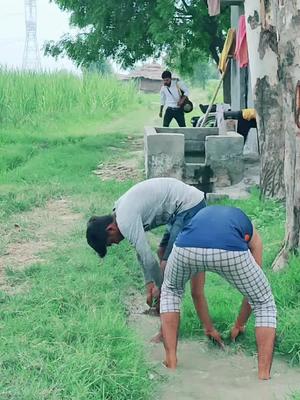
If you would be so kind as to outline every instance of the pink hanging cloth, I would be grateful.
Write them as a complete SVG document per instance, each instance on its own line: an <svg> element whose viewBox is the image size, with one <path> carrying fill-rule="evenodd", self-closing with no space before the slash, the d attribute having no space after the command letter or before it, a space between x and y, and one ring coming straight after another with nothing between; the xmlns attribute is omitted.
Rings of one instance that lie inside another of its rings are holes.
<svg viewBox="0 0 300 400"><path fill-rule="evenodd" d="M208 6L208 10L209 16L215 16L220 14L220 0L207 0Z"/></svg>
<svg viewBox="0 0 300 400"><path fill-rule="evenodd" d="M247 42L246 27L246 22L245 17L243 14L239 19L238 29L236 37L236 45L234 57L238 61L240 68L242 68L247 67L249 63L248 50Z"/></svg>

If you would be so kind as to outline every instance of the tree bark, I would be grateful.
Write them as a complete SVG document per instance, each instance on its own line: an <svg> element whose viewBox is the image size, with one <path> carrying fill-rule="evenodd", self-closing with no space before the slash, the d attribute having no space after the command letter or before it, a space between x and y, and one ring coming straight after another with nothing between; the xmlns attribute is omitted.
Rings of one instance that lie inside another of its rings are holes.
<svg viewBox="0 0 300 400"><path fill-rule="evenodd" d="M279 0L278 18L279 46L280 61L279 76L282 87L283 129L285 133L285 165L284 170L286 193L286 228L285 243L283 248L273 264L273 270L281 269L286 263L291 252L298 252L300 245L300 123L299 119L300 115L300 86L296 95L297 84L300 77L300 0ZM272 0L272 2L278 4L278 0Z"/></svg>
<svg viewBox="0 0 300 400"><path fill-rule="evenodd" d="M285 140L282 125L281 87L278 76L279 68L279 60L278 45L276 29L276 10L271 7L270 0L245 0L245 10L250 69L254 103L257 114L258 127L260 136L261 164L260 183L261 195L281 199L285 198L284 171L284 148ZM273 4L279 0L274 0Z"/></svg>

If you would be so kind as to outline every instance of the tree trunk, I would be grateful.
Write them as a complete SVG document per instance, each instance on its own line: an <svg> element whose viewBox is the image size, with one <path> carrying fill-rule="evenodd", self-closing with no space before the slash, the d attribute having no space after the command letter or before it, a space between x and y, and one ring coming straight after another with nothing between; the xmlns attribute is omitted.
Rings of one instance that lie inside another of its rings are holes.
<svg viewBox="0 0 300 400"><path fill-rule="evenodd" d="M276 11L271 6L270 0L245 0L245 11L247 31L247 38L249 54L249 62L255 109L256 109L260 137L261 163L260 186L262 195L281 199L285 198L284 173L284 135L282 127L282 117L281 88L278 77L279 68L278 47L276 28ZM274 0L273 3L278 2Z"/></svg>
<svg viewBox="0 0 300 400"><path fill-rule="evenodd" d="M279 45L280 63L279 76L282 86L283 129L285 133L285 166L284 170L286 193L286 227L285 244L282 250L279 254L273 265L274 271L282 268L287 261L290 253L298 250L300 246L300 81L297 94L296 95L297 84L300 77L300 0L279 0L280 5L278 11L278 28L280 40ZM272 2L278 4L278 0L272 0Z"/></svg>

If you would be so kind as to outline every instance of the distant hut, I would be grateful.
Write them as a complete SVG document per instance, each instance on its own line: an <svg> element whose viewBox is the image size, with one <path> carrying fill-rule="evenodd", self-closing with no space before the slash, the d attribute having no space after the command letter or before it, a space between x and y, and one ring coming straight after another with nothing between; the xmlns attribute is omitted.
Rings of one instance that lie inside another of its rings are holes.
<svg viewBox="0 0 300 400"><path fill-rule="evenodd" d="M151 64L145 64L141 67L135 70L125 77L125 75L122 79L130 80L134 80L138 85L139 90L146 92L158 93L162 85L162 80L161 76L162 72L167 68L157 63L153 63Z"/></svg>

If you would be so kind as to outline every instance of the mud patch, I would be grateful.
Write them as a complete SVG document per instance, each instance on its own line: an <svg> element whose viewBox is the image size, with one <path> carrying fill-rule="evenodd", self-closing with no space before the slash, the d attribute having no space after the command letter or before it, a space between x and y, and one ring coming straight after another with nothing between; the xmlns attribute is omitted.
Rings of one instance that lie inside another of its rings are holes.
<svg viewBox="0 0 300 400"><path fill-rule="evenodd" d="M14 292L15 288L12 288L8 283L5 274L5 269L19 270L25 268L35 262L43 261L43 252L44 252L54 247L58 238L71 231L74 226L74 223L80 219L80 215L71 211L71 204L67 199L50 200L44 208L38 208L28 212L17 215L14 221L6 225L0 225L0 229L5 235L5 242L2 243L2 249L0 257L0 290L6 291L10 293Z"/></svg>
<svg viewBox="0 0 300 400"><path fill-rule="evenodd" d="M128 154L128 158L124 160L124 158L113 162L105 163L101 163L97 166L96 170L91 171L103 181L110 180L120 181L131 180L139 180L143 178L143 140L135 138L128 136L126 140L121 143L127 144L131 151Z"/></svg>
<svg viewBox="0 0 300 400"><path fill-rule="evenodd" d="M285 400L294 392L300 390L300 369L291 368L283 361L275 358L272 369L272 379L268 381L258 381L257 376L257 362L256 357L247 356L236 346L226 346L225 351L221 351L210 344L205 338L193 341L179 340L178 355L179 365L176 371L172 372L161 365L164 355L163 344L150 344L150 340L159 328L159 319L145 314L146 305L144 305L145 299L143 295L134 295L134 305L131 309L130 323L138 333L145 340L149 353L149 357L155 372L149 377L161 383L161 392L153 400L194 400L198 399L217 400L251 400L255 399L264 400Z"/></svg>

